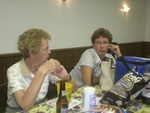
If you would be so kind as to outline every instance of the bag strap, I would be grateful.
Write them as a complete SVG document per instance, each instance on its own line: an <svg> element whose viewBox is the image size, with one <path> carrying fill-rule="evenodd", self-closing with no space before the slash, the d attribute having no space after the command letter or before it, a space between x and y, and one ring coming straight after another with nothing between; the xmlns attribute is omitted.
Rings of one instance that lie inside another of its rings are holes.
<svg viewBox="0 0 150 113"><path fill-rule="evenodd" d="M131 70L127 63L126 62L123 56L119 57L120 58L120 62L121 60L123 64L128 71L130 71Z"/></svg>
<svg viewBox="0 0 150 113"><path fill-rule="evenodd" d="M122 56L120 57L119 57L121 62L122 62L125 67L127 70L127 71L131 71L132 72L136 75L137 75L139 74L135 73L136 72L132 70L128 65L124 57Z"/></svg>

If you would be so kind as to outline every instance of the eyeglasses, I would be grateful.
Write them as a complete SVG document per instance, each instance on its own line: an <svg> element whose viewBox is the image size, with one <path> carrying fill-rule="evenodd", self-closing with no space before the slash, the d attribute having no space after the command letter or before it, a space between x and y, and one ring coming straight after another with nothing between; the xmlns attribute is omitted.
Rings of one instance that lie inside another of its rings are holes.
<svg viewBox="0 0 150 113"><path fill-rule="evenodd" d="M101 44L106 45L110 43L105 41L105 42L96 41L95 44L101 45L103 45Z"/></svg>
<svg viewBox="0 0 150 113"><path fill-rule="evenodd" d="M50 50L48 46L47 48L40 49L43 51L49 51Z"/></svg>

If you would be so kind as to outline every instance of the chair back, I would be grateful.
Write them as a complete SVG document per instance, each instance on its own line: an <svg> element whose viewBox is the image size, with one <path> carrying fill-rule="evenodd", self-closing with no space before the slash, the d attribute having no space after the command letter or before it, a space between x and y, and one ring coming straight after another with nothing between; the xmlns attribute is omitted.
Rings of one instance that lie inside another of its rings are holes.
<svg viewBox="0 0 150 113"><path fill-rule="evenodd" d="M0 113L5 113L5 112L7 105L7 83L0 85Z"/></svg>

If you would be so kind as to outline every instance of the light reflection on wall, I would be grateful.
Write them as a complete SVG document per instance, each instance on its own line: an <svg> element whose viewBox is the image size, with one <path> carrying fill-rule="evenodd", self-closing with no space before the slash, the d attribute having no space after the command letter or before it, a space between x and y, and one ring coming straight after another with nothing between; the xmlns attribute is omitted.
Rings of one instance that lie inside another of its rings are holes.
<svg viewBox="0 0 150 113"><path fill-rule="evenodd" d="M63 5L61 4L66 4L66 6L70 6L70 0L57 0L59 6Z"/></svg>

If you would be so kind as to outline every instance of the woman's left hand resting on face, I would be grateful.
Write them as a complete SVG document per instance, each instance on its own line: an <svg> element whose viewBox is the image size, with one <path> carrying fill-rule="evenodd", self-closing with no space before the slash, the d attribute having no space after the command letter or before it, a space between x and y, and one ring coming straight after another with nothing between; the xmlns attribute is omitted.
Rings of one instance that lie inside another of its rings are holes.
<svg viewBox="0 0 150 113"><path fill-rule="evenodd" d="M118 56L122 56L121 52L120 51L119 45L109 44L109 48L114 54Z"/></svg>

